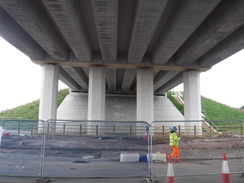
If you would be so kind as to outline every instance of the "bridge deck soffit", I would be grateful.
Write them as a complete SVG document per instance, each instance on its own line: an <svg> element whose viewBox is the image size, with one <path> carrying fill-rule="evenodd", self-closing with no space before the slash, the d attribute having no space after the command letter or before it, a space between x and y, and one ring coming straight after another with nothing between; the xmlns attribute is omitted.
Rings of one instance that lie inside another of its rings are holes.
<svg viewBox="0 0 244 183"><path fill-rule="evenodd" d="M182 83L183 72L190 70L206 71L216 64L235 53L243 49L244 45L244 0L231 1L223 0L199 1L164 0L75 0L71 1L63 0L40 0L36 1L16 0L0 0L0 36L28 56L35 63L40 65L53 64L60 66L60 80L76 91L87 91L89 80L88 68L92 66L99 66L106 67L107 92L114 93L136 93L136 69L151 69L155 70L154 83L154 90L158 95Z"/></svg>

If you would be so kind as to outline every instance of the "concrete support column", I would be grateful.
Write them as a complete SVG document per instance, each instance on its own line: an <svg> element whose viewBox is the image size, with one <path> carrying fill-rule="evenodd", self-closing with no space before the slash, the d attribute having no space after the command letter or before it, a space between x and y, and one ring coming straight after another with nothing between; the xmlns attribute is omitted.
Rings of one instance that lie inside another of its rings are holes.
<svg viewBox="0 0 244 183"><path fill-rule="evenodd" d="M197 129L200 129L202 125L202 123L200 122L196 122L201 120L201 105L200 86L200 75L198 71L196 71L190 70L192 71L188 71L183 74L184 90L184 114L186 123L184 124L187 126L192 126L196 125Z"/></svg>
<svg viewBox="0 0 244 183"><path fill-rule="evenodd" d="M88 120L105 120L105 99L106 79L106 68L101 66L91 66L89 70L89 84L88 103Z"/></svg>
<svg viewBox="0 0 244 183"><path fill-rule="evenodd" d="M59 67L54 65L48 64L41 67L43 68L42 79L42 84L40 100L39 113L39 119L44 120L52 119L56 119L57 105L58 85L59 71Z"/></svg>
<svg viewBox="0 0 244 183"><path fill-rule="evenodd" d="M137 121L145 121L149 123L151 123L153 120L154 122L154 101L153 82L153 70L146 69L142 69L137 71Z"/></svg>

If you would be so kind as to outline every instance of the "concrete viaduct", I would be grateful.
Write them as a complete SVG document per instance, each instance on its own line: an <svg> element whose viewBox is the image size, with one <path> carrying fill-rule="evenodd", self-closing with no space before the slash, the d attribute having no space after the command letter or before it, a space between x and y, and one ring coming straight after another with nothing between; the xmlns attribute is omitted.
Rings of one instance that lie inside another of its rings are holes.
<svg viewBox="0 0 244 183"><path fill-rule="evenodd" d="M43 78L40 104L39 119L45 120L50 119L56 119L58 80L62 81L70 88L71 92L78 92L87 93L87 120L106 120L105 110L106 106L106 94L121 95L136 96L136 121L154 122L154 97L162 94L184 82L185 120L201 120L201 110L199 73L206 71L219 62L244 48L244 0L238 0L111 0L0 0L0 35L7 41L29 57L31 61L43 67Z"/></svg>

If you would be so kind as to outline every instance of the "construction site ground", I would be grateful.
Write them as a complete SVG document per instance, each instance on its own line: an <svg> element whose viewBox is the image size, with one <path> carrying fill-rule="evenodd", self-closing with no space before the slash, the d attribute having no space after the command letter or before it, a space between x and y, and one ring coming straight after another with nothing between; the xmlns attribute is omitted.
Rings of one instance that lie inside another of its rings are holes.
<svg viewBox="0 0 244 183"><path fill-rule="evenodd" d="M46 141L46 155L62 156L67 157L82 157L85 155L92 155L96 157L100 157L105 154L110 152L110 158L113 151L114 152L124 152L128 151L134 152L147 151L148 145L148 140L144 138L139 138L126 136L122 137L101 136L91 137L81 136L83 137L65 136L47 136ZM240 138L228 136L222 136L218 137L181 137L181 140L179 144L181 159L193 159L198 155L191 156L184 151L204 152L213 150L220 153L220 157L224 151L231 151L230 156L240 157L244 155L238 152L244 149L244 138ZM1 146L0 153L4 153L23 154L27 155L40 154L40 150L42 143L42 138L39 136L18 136L12 136L3 138ZM171 148L168 143L167 139L162 140L158 138L159 139L153 139L152 143L152 147L153 153L158 152L167 154L171 153ZM202 158L210 158L214 157L210 154L199 155Z"/></svg>
<svg viewBox="0 0 244 183"><path fill-rule="evenodd" d="M167 140L154 139L152 147L148 145L148 140L144 138L125 137L98 136L94 137L52 136L47 136L45 153L46 163L49 167L45 167L46 174L54 175L48 176L42 182L100 182L146 182L150 181L159 182L166 182L168 162L154 162L150 165L153 180L149 180L144 176L141 175L147 174L148 164L144 162L123 163L119 162L119 155L122 153L139 153L141 157L148 152L148 148L152 149L153 153L161 153L170 154L172 150ZM222 167L222 161L223 153L226 153L230 172L233 183L239 183L244 182L244 138L240 138L228 136L222 136L218 137L212 137L190 138L182 137L179 147L181 163L173 163L176 182L181 183L187 183L196 182L200 183L211 182L220 182ZM0 157L2 162L0 166L0 182L8 183L39 182L38 171L36 176L29 176L30 172L35 169L39 170L42 140L41 136L11 136L2 138L2 144L0 150ZM82 177L76 176L75 172L80 174L84 173ZM83 159L89 156L94 159ZM95 171L90 175L89 171ZM105 171L106 167L110 171ZM71 177L66 177L67 173ZM66 169L61 171L64 166ZM83 167L82 171L78 168Z"/></svg>

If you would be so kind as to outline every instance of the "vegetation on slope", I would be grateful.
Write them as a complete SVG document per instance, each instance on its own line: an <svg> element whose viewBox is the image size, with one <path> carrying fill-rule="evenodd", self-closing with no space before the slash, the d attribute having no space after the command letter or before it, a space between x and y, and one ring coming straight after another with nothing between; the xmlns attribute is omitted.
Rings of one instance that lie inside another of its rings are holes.
<svg viewBox="0 0 244 183"><path fill-rule="evenodd" d="M203 97L201 97L202 109L204 112L205 110L205 114L209 120L244 120L244 112L242 109L232 108L226 105L222 104L210 99ZM215 124L218 124L218 122L215 122ZM223 122L222 123L223 125Z"/></svg>
<svg viewBox="0 0 244 183"><path fill-rule="evenodd" d="M175 106L181 113L183 116L184 114L184 105L179 103L175 98L174 96L173 98L173 93L172 92L168 92L167 95L167 96Z"/></svg>
<svg viewBox="0 0 244 183"><path fill-rule="evenodd" d="M58 93L58 96L57 107L61 104L64 99L69 93L69 89L62 89L64 90L60 90Z"/></svg>
<svg viewBox="0 0 244 183"><path fill-rule="evenodd" d="M0 118L10 118L8 117L15 118L32 119L38 119L39 111L39 100L38 100L22 105L12 109L4 111L5 112L0 113ZM59 106L69 92L69 89L63 89L58 92L58 100L57 105Z"/></svg>
<svg viewBox="0 0 244 183"><path fill-rule="evenodd" d="M215 121L218 120L244 120L244 110L240 109L233 108L204 97L201 97L202 109L207 117L207 119ZM15 108L10 110L5 111L1 113L0 114L0 118L12 118L33 119L38 119L39 105L39 100L37 100L32 102ZM178 101L172 96L172 92L168 92L168 97L183 115L184 113L184 105L178 103ZM58 92L58 106L60 105L63 100L69 92L69 90L67 89L63 89Z"/></svg>
<svg viewBox="0 0 244 183"><path fill-rule="evenodd" d="M213 120L211 121L222 120L244 120L244 110L240 109L232 108L226 105L219 103L215 101L202 96L201 99L202 111L204 111L207 120ZM183 115L184 113L184 105L178 103L178 101L171 95L173 94L172 92L168 92L167 96L171 101ZM215 122L215 124L217 123L219 122Z"/></svg>

